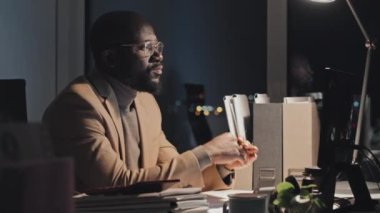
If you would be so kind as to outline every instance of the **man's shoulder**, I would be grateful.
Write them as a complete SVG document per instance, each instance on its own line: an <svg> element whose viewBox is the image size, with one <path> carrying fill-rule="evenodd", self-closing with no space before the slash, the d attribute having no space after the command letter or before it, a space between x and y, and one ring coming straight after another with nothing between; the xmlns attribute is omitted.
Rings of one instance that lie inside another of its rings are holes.
<svg viewBox="0 0 380 213"><path fill-rule="evenodd" d="M83 75L81 76L80 76L71 81L68 85L63 91L63 92L68 91L80 91L85 89L89 89L90 83L87 77Z"/></svg>
<svg viewBox="0 0 380 213"><path fill-rule="evenodd" d="M68 84L57 96L53 102L52 101L51 105L60 105L67 102L69 103L84 102L82 101L89 102L93 99L99 99L97 93L86 76L79 76Z"/></svg>
<svg viewBox="0 0 380 213"><path fill-rule="evenodd" d="M142 100L148 100L153 101L157 100L155 98L151 93L139 91L138 93L137 91L137 97L135 98L138 98Z"/></svg>
<svg viewBox="0 0 380 213"><path fill-rule="evenodd" d="M108 96L109 90L109 86L107 83L103 83L106 81L103 79L93 78L90 76L88 76L83 75L78 77L69 83L66 88L62 90L61 94L65 94L72 93L76 94L80 96L86 96L93 95L97 96L99 95L103 96Z"/></svg>
<svg viewBox="0 0 380 213"><path fill-rule="evenodd" d="M55 114L53 115L62 114L67 114L78 109L85 109L100 108L102 105L101 99L102 100L93 87L92 87L90 82L86 76L79 76L68 84L57 96L49 105L45 111L43 118L44 117L50 114Z"/></svg>
<svg viewBox="0 0 380 213"><path fill-rule="evenodd" d="M137 95L135 100L139 100L137 101L148 104L157 104L156 98L150 93L146 92L139 91L138 93L137 91Z"/></svg>
<svg viewBox="0 0 380 213"><path fill-rule="evenodd" d="M157 102L155 98L152 94L147 92L143 92L139 91L135 99L136 105L140 106L144 106L145 108L154 109L159 109L158 103Z"/></svg>

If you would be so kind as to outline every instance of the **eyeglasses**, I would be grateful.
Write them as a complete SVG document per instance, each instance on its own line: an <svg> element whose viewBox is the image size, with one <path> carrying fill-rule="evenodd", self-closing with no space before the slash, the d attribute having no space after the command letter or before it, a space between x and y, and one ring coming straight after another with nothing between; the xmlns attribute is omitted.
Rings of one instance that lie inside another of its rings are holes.
<svg viewBox="0 0 380 213"><path fill-rule="evenodd" d="M136 47L140 48L138 49L143 51L143 56L146 57L151 57L154 53L156 51L161 54L162 54L164 46L165 45L161 42L153 43L152 41L148 41L142 44L120 44L120 46L125 47Z"/></svg>

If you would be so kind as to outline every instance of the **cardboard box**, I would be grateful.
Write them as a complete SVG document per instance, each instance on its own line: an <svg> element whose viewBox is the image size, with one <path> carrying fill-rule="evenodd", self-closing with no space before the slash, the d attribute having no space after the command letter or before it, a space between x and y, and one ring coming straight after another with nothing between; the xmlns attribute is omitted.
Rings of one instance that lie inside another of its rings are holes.
<svg viewBox="0 0 380 213"><path fill-rule="evenodd" d="M253 190L253 165L240 169L236 169L235 172L235 179L233 187L233 189L242 190Z"/></svg>
<svg viewBox="0 0 380 213"><path fill-rule="evenodd" d="M292 175L299 179L302 178L302 173L306 167L317 166L319 145L320 125L316 103L310 101L298 102L289 102L285 100L283 107L283 178Z"/></svg>
<svg viewBox="0 0 380 213"><path fill-rule="evenodd" d="M253 142L259 149L258 158L254 164L254 180L253 184L255 189L273 187L278 183L282 181L282 174L283 170L282 166L283 162L282 137L282 113L283 109L281 103L266 103L262 104L253 104Z"/></svg>

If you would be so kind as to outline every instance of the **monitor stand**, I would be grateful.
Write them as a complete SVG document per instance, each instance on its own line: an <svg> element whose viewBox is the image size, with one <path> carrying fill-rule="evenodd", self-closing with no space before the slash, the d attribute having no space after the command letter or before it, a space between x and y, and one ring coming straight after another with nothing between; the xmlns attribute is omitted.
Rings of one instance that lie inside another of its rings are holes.
<svg viewBox="0 0 380 213"><path fill-rule="evenodd" d="M321 180L320 188L322 195L321 199L325 204L328 210L333 210L334 199L336 184L336 177L338 173L343 172L345 173L348 179L348 182L355 200L354 204L352 207L353 210L360 211L371 211L375 210L377 202L372 199L359 165L357 164L342 163L338 163L333 167L326 170L322 182Z"/></svg>

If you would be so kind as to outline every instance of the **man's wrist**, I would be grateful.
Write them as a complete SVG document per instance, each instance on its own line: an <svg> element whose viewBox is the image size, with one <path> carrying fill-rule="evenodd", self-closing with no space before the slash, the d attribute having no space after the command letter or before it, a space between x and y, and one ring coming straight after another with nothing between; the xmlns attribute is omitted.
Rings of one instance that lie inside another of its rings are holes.
<svg viewBox="0 0 380 213"><path fill-rule="evenodd" d="M199 165L201 170L202 171L208 167L212 165L211 159L210 157L203 146L201 145L193 149L192 151L198 160Z"/></svg>

